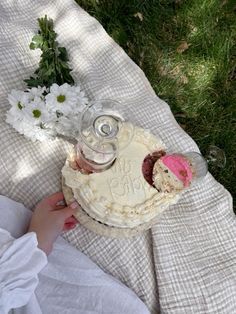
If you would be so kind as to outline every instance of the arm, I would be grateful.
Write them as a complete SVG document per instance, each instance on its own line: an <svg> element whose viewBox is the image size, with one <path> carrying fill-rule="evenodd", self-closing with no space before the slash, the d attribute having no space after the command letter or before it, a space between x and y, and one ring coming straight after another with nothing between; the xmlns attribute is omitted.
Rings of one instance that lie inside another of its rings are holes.
<svg viewBox="0 0 236 314"><path fill-rule="evenodd" d="M47 258L45 253L37 247L38 243L36 235L34 232L29 233L15 240L7 231L0 229L0 313L7 313L10 309L19 307L27 304L38 283L38 274L47 263Z"/></svg>
<svg viewBox="0 0 236 314"><path fill-rule="evenodd" d="M0 313L8 313L9 309L20 307L27 304L38 283L38 274L47 263L47 256L51 251L54 243L62 230L69 230L75 227L77 220L71 216L75 213L76 202L67 207L56 204L62 201L64 197L62 193L56 193L41 201L36 207L30 221L28 233L16 239L12 237L10 233L0 227ZM10 216L5 215L5 224L1 224L3 228L8 227L11 220ZM11 226L11 232L14 233L17 227L17 219ZM19 214L19 206L16 212ZM1 205L5 205L3 201Z"/></svg>

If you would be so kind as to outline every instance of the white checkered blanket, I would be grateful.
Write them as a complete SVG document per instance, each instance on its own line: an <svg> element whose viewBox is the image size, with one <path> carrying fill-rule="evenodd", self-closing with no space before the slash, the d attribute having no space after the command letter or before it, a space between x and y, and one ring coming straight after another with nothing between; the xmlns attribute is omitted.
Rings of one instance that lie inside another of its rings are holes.
<svg viewBox="0 0 236 314"><path fill-rule="evenodd" d="M72 0L1 0L0 5L0 184L0 193L21 202L31 209L42 197L61 189L61 170L67 154L68 144L62 141L47 143L33 143L26 139L5 123L5 114L8 107L7 95L12 88L25 89L23 80L33 73L38 64L40 52L29 50L28 46L38 27L36 19L46 14L54 20L59 43L68 49L75 80L79 82L90 98L109 98L121 101L133 107L134 119L137 123L160 136L168 148L175 151L197 150L196 144L177 124L167 104L156 96L143 72L107 34L99 23L85 12ZM150 230L135 238L122 240L100 237L80 226L65 235L66 239L86 254L107 272L118 278L137 293L140 298L146 303L152 313L215 313L236 313L236 221L232 209L232 200L230 195L209 173L200 184L185 192L178 203L161 214L158 223Z"/></svg>

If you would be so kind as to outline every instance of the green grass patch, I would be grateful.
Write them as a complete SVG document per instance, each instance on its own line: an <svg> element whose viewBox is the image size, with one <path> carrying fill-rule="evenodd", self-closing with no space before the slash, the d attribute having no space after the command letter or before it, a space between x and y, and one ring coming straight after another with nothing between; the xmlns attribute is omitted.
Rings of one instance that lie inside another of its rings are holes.
<svg viewBox="0 0 236 314"><path fill-rule="evenodd" d="M168 102L177 120L187 133L189 133L199 146L204 155L210 145L216 145L225 151L227 162L225 168L209 168L217 180L227 188L234 197L236 193L236 75L236 5L235 0L145 0L77 0L77 3L98 20L112 37L143 70L158 96Z"/></svg>

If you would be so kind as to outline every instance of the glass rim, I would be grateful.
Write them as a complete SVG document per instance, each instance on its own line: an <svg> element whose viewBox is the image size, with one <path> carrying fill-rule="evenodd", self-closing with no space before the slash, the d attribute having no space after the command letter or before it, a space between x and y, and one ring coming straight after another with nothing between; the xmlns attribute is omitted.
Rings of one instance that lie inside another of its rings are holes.
<svg viewBox="0 0 236 314"><path fill-rule="evenodd" d="M114 105L117 104L117 106L121 106L121 105L125 107L120 101L107 98L102 98L104 99L93 100L87 105L86 106L81 113L79 120L79 136L89 148L99 153L108 154L112 154L115 150L115 155L120 150L124 149L129 144L133 137L133 133L129 140L126 146L124 147L120 147L118 138L112 137L114 138L108 137L103 137L101 143L101 144L104 143L106 145L116 146L116 149L108 152L105 152L101 149L95 147L88 142L83 132L82 128L84 115L97 103L110 103ZM119 111L116 111L111 108L111 109L106 110L108 111L104 114L103 115L102 110L98 110L92 122L92 126L94 135L96 138L96 133L94 130L94 126L95 120L101 116L109 116L117 120L121 127L125 124L125 119L119 113Z"/></svg>

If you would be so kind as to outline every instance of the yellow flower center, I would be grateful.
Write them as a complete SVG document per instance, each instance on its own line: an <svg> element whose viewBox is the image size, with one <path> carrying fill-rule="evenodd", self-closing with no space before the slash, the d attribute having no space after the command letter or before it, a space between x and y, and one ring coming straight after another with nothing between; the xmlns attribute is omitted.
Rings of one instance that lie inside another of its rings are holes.
<svg viewBox="0 0 236 314"><path fill-rule="evenodd" d="M59 103L63 103L64 102L66 98L65 95L59 95L58 97L57 95L57 100Z"/></svg>
<svg viewBox="0 0 236 314"><path fill-rule="evenodd" d="M35 118L39 118L41 115L41 111L37 109L36 109L32 111L33 115Z"/></svg>
<svg viewBox="0 0 236 314"><path fill-rule="evenodd" d="M22 110L23 106L20 101L17 103L17 105L20 110Z"/></svg>

